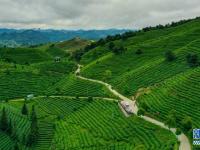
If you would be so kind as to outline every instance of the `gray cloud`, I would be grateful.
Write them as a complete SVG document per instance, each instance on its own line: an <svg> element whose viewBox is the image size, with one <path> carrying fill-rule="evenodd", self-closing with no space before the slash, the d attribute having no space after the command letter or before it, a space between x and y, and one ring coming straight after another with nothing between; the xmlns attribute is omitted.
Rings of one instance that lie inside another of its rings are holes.
<svg viewBox="0 0 200 150"><path fill-rule="evenodd" d="M54 28L75 29L84 28L82 29L101 28L140 28L146 26L160 24L164 24L169 22L178 20L186 18L197 17L200 13L200 1L198 0L132 0L56 0L0 0L0 27L17 28Z"/></svg>

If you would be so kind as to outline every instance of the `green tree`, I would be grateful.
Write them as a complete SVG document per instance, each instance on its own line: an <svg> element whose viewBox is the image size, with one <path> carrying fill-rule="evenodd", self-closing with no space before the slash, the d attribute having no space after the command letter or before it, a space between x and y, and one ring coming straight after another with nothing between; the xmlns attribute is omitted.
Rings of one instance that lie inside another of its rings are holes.
<svg viewBox="0 0 200 150"><path fill-rule="evenodd" d="M187 117L183 117L185 118L181 121L182 126L184 131L187 132L192 129L192 121L191 117L185 116Z"/></svg>
<svg viewBox="0 0 200 150"><path fill-rule="evenodd" d="M21 112L23 115L28 115L28 109L25 102L24 102Z"/></svg>
<svg viewBox="0 0 200 150"><path fill-rule="evenodd" d="M181 134L181 130L182 129L178 128L176 130L176 135L180 135Z"/></svg>
<svg viewBox="0 0 200 150"><path fill-rule="evenodd" d="M124 51L125 53L126 48L125 48L122 46L118 47L114 47L112 50L113 53L117 55L122 54Z"/></svg>
<svg viewBox="0 0 200 150"><path fill-rule="evenodd" d="M176 127L177 118L176 113L176 111L175 110L171 110L168 115L166 119L166 120L165 124L168 125L169 129L172 127Z"/></svg>
<svg viewBox="0 0 200 150"><path fill-rule="evenodd" d="M170 50L165 52L165 57L167 61L172 61L176 59L176 58L175 54L171 51Z"/></svg>
<svg viewBox="0 0 200 150"><path fill-rule="evenodd" d="M6 75L10 75L10 72L7 68L5 72Z"/></svg>
<svg viewBox="0 0 200 150"><path fill-rule="evenodd" d="M130 91L131 91L129 87L130 86L125 86L124 88L124 92L126 95L130 95Z"/></svg>
<svg viewBox="0 0 200 150"><path fill-rule="evenodd" d="M61 93L61 89L58 87L55 89L57 94L60 94Z"/></svg>
<svg viewBox="0 0 200 150"><path fill-rule="evenodd" d="M140 103L140 107L144 109L146 111L150 110L149 109L149 106L148 105L145 101L141 101Z"/></svg>
<svg viewBox="0 0 200 150"><path fill-rule="evenodd" d="M14 146L13 150L19 150L19 146L17 142L16 142Z"/></svg>
<svg viewBox="0 0 200 150"><path fill-rule="evenodd" d="M31 119L31 123L30 132L28 136L27 143L28 146L32 146L36 141L38 137L39 133L38 123L37 119L37 115L36 114L34 104L32 107Z"/></svg>
<svg viewBox="0 0 200 150"><path fill-rule="evenodd" d="M15 140L17 139L17 135L16 130L17 128L15 123L13 123L12 128L12 136L11 134L12 139L16 139Z"/></svg>
<svg viewBox="0 0 200 150"><path fill-rule="evenodd" d="M27 135L23 134L21 141L23 144L26 144L26 136Z"/></svg>
<svg viewBox="0 0 200 150"><path fill-rule="evenodd" d="M0 125L1 125L1 129L2 131L6 131L8 127L8 121L6 111L4 106L2 110L1 120L1 124Z"/></svg>
<svg viewBox="0 0 200 150"><path fill-rule="evenodd" d="M9 135L12 135L13 126L12 125L12 121L10 120L8 125L7 132Z"/></svg>
<svg viewBox="0 0 200 150"><path fill-rule="evenodd" d="M167 143L166 150L174 150L174 147L176 143L174 142L176 141L170 141Z"/></svg>
<svg viewBox="0 0 200 150"><path fill-rule="evenodd" d="M91 96L88 97L88 102L92 102L93 101L93 97Z"/></svg>
<svg viewBox="0 0 200 150"><path fill-rule="evenodd" d="M139 108L138 112L137 113L138 116L142 116L141 115L143 116L145 114L145 110L143 108Z"/></svg>
<svg viewBox="0 0 200 150"><path fill-rule="evenodd" d="M110 79L112 75L112 72L110 70L106 70L104 74L104 79L105 81Z"/></svg>
<svg viewBox="0 0 200 150"><path fill-rule="evenodd" d="M144 52L140 49L137 49L135 53L135 54L139 55L143 53Z"/></svg>
<svg viewBox="0 0 200 150"><path fill-rule="evenodd" d="M115 46L116 45L112 42L110 42L109 45L109 49L112 50L113 50L113 49Z"/></svg>
<svg viewBox="0 0 200 150"><path fill-rule="evenodd" d="M197 54L189 53L191 54L189 54L186 56L187 62L188 63L190 67L195 67L199 65L199 59Z"/></svg>

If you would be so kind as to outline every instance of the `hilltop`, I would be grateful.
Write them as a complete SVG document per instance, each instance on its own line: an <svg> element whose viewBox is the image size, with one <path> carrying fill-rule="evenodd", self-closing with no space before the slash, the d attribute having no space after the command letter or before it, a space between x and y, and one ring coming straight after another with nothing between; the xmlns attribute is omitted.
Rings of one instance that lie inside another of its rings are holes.
<svg viewBox="0 0 200 150"><path fill-rule="evenodd" d="M66 51L71 52L81 49L87 46L88 45L89 45L94 41L90 40L82 39L78 37L76 37L72 39L67 41L62 41L58 43L55 44L55 46L61 48L61 49L65 49Z"/></svg>

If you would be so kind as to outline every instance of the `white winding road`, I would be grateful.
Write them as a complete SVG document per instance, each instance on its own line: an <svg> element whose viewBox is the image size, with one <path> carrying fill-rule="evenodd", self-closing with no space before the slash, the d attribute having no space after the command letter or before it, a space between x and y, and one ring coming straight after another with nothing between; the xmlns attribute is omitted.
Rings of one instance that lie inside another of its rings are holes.
<svg viewBox="0 0 200 150"><path fill-rule="evenodd" d="M114 95L118 97L122 100L129 102L129 103L131 106L133 110L133 112L136 116L137 115L138 109L137 105L136 104L136 100L134 100L134 101L124 96L115 90L113 89L111 85L102 81L91 79L84 77L83 78L80 74L81 69L81 65L78 64L78 68L75 72L75 74L78 78L89 81L98 83L103 85L107 87ZM180 141L179 150L191 150L190 142L189 141L186 135L182 133L181 135L176 136L179 141ZM165 124L161 122L147 116L142 116L140 117L147 121L159 126L166 129L169 129ZM171 128L170 130L174 135L176 131L176 129L175 128ZM127 117L129 115L127 114L126 114L125 110L123 110L123 114L124 112ZM122 107L119 108L123 109Z"/></svg>

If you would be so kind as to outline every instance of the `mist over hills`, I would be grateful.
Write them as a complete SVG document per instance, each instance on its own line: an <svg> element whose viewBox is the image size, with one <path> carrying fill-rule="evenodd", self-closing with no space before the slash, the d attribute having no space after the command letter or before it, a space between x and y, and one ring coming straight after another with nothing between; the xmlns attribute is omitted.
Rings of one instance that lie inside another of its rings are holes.
<svg viewBox="0 0 200 150"><path fill-rule="evenodd" d="M0 46L15 47L19 46L36 45L45 43L62 41L71 39L75 37L79 37L81 38L93 40L97 40L101 38L104 38L109 35L121 34L130 30L125 29L115 29L95 30L58 30L48 29L44 30L40 29L11 29L1 28L0 31Z"/></svg>

